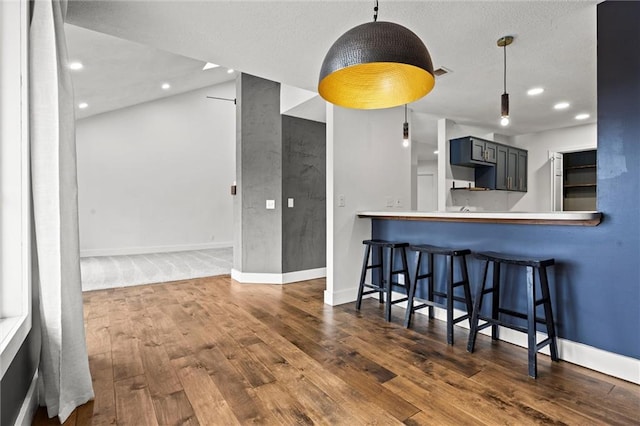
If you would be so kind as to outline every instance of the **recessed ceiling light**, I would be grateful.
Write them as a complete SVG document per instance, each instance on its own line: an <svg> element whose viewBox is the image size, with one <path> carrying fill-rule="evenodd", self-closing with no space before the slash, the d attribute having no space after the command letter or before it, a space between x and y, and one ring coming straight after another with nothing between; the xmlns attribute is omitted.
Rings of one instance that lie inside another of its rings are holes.
<svg viewBox="0 0 640 426"><path fill-rule="evenodd" d="M586 113L582 113L575 116L575 119L580 120L584 120L590 117L590 115Z"/></svg>
<svg viewBox="0 0 640 426"><path fill-rule="evenodd" d="M167 90L171 88L170 84L168 83L163 83L161 87L163 90Z"/></svg>
<svg viewBox="0 0 640 426"><path fill-rule="evenodd" d="M556 104L555 104L553 108L559 110L568 108L571 105L567 102L561 102Z"/></svg>
<svg viewBox="0 0 640 426"><path fill-rule="evenodd" d="M205 70L211 69L219 67L219 65L213 63L207 62L204 66L202 70L204 71Z"/></svg>
<svg viewBox="0 0 640 426"><path fill-rule="evenodd" d="M84 109L88 107L88 103L84 102L82 102L78 104L78 108L80 109Z"/></svg>
<svg viewBox="0 0 640 426"><path fill-rule="evenodd" d="M434 154L436 155L440 152L437 150L433 151Z"/></svg>
<svg viewBox="0 0 640 426"><path fill-rule="evenodd" d="M234 69L228 69L227 73L231 74L232 73L234 72Z"/></svg>
<svg viewBox="0 0 640 426"><path fill-rule="evenodd" d="M527 91L527 93L529 96L533 96L538 95L544 92L544 89L540 87L535 87L537 88L533 88Z"/></svg>
<svg viewBox="0 0 640 426"><path fill-rule="evenodd" d="M79 70L83 69L83 65L81 62L77 61L69 63L69 68L72 70Z"/></svg>

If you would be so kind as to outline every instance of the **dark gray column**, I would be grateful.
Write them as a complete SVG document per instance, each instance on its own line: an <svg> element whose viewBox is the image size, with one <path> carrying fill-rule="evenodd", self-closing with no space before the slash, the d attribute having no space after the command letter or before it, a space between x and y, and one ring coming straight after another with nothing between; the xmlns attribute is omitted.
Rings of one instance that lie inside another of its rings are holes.
<svg viewBox="0 0 640 426"><path fill-rule="evenodd" d="M289 116L282 116L283 148L283 198L282 202L283 214L283 254L282 273L320 268L326 267L326 124ZM293 208L288 207L288 198L293 198Z"/></svg>

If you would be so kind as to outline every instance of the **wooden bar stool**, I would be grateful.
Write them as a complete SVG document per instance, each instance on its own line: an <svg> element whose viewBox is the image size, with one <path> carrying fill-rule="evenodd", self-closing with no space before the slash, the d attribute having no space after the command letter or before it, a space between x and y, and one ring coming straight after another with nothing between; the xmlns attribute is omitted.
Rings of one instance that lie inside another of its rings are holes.
<svg viewBox="0 0 640 426"><path fill-rule="evenodd" d="M453 345L454 341L454 324L471 318L472 306L471 293L469 283L466 260L466 256L472 253L467 249L453 249L427 245L411 245L410 250L417 252L416 259L416 271L415 278L410 287L408 294L407 310L405 317L405 327L409 327L414 311L427 307L429 308L429 317L433 318L433 306L444 308L447 313L447 343ZM434 291L434 255L440 255L445 257L447 274L446 292ZM415 298L416 289L423 278L428 280L427 299ZM454 300L465 303L467 313L454 318ZM459 259L461 280L454 282L454 262L455 258ZM428 267L426 273L421 273L422 260L425 253L428 258ZM463 296L456 296L453 289L463 286ZM446 298L446 304L436 303L435 297ZM414 306L413 302L417 299L421 304Z"/></svg>
<svg viewBox="0 0 640 426"><path fill-rule="evenodd" d="M527 333L528 339L528 375L533 378L537 378L537 352L546 345L550 345L550 352L552 361L558 361L555 325L554 323L549 289L546 268L555 264L554 258L543 259L524 257L488 252L474 253L474 257L485 261L483 280L482 284L478 289L474 305L467 351L473 352L478 331L491 326L492 330L492 339L497 341L499 327L505 327ZM526 267L527 305L527 314L503 308L500 303L500 264L508 264ZM492 293L491 317L480 314L484 295ZM518 326L500 320L500 314L502 314L527 320L527 327ZM548 337L538 343L536 337L537 323L545 324ZM490 262L493 262L493 283L492 288L486 288L487 273ZM536 299L536 290L534 269L538 271L542 299ZM544 318L539 318L536 314L536 307L543 304ZM487 321L484 325L478 325L479 320Z"/></svg>
<svg viewBox="0 0 640 426"><path fill-rule="evenodd" d="M409 287L410 279L406 254L406 249L410 244L402 242L374 239L362 241L366 247L363 260L361 276L356 304L356 310L360 310L363 295L379 292L379 300L382 304L386 299L385 312L385 320L391 322L391 306L407 300L406 297L396 300L392 300L392 292L393 286L405 287L405 292ZM377 283L366 283L366 274L368 270L377 270L378 274L378 278ZM400 269L394 269L396 249L400 251L400 256L402 264ZM394 282L393 277L400 274L404 275L404 283ZM374 263L371 255L372 248L375 248L377 253L377 263ZM365 291L365 287L371 289Z"/></svg>

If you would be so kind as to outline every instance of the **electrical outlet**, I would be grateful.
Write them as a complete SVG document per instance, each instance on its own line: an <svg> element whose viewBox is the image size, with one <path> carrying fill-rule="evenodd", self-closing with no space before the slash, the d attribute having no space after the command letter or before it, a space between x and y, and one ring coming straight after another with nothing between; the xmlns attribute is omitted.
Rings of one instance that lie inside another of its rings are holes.
<svg viewBox="0 0 640 426"><path fill-rule="evenodd" d="M275 209L275 200L266 200L266 209Z"/></svg>
<svg viewBox="0 0 640 426"><path fill-rule="evenodd" d="M294 198L288 198L288 208L293 208L294 206Z"/></svg>
<svg viewBox="0 0 640 426"><path fill-rule="evenodd" d="M402 206L402 201L399 197L397 200L396 198L394 204L396 208L401 208Z"/></svg>
<svg viewBox="0 0 640 426"><path fill-rule="evenodd" d="M345 195L339 195L338 198L338 207L345 207L346 204Z"/></svg>

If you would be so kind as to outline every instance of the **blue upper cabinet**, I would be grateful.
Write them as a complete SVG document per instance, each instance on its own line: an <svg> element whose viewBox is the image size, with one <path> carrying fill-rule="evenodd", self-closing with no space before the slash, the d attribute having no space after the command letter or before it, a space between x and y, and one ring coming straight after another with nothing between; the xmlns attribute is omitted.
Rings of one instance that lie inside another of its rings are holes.
<svg viewBox="0 0 640 426"><path fill-rule="evenodd" d="M496 164L497 144L477 137L469 136L450 140L450 161L452 165L471 167L480 166L488 166Z"/></svg>
<svg viewBox="0 0 640 426"><path fill-rule="evenodd" d="M470 167L475 168L475 186L490 189L527 192L528 163L528 152L524 150L471 136L450 139L450 161L451 165Z"/></svg>

